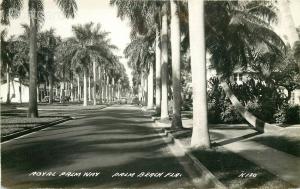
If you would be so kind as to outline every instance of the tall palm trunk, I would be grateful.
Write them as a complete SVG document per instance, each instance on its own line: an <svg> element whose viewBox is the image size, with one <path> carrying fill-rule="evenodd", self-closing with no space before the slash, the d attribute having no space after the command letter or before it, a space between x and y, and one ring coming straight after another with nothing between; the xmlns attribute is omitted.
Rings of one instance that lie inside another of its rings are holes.
<svg viewBox="0 0 300 189"><path fill-rule="evenodd" d="M10 69L8 63L7 66L7 95L6 104L10 104L11 103L10 94L10 79L11 81L10 76Z"/></svg>
<svg viewBox="0 0 300 189"><path fill-rule="evenodd" d="M88 79L88 101L91 101L91 78L89 74Z"/></svg>
<svg viewBox="0 0 300 189"><path fill-rule="evenodd" d="M74 92L73 82L70 83L71 96L71 100L73 103L74 100L74 95L75 97Z"/></svg>
<svg viewBox="0 0 300 189"><path fill-rule="evenodd" d="M40 102L40 89L39 91L40 87L40 84L38 82L36 90L37 92L37 102Z"/></svg>
<svg viewBox="0 0 300 189"><path fill-rule="evenodd" d="M145 87L144 86L145 96L144 94L145 98L145 106L147 106L148 102L148 91L149 93L148 88L148 74L147 74L144 79Z"/></svg>
<svg viewBox="0 0 300 189"><path fill-rule="evenodd" d="M19 83L19 100L22 105L22 82L20 78Z"/></svg>
<svg viewBox="0 0 300 189"><path fill-rule="evenodd" d="M143 106L145 101L143 100L145 100L144 97L144 74L142 71L141 76L141 103Z"/></svg>
<svg viewBox="0 0 300 189"><path fill-rule="evenodd" d="M88 99L87 94L88 96L87 91L88 90L87 87L88 72L87 68L84 68L83 71L84 77L83 75L84 79L83 77L84 81L84 84L83 91L84 89L83 94L84 92L83 106L87 106L87 99L88 101L87 97Z"/></svg>
<svg viewBox="0 0 300 189"><path fill-rule="evenodd" d="M109 90L110 86L109 81L109 77L110 76L106 75L106 101L109 102L110 101L109 96Z"/></svg>
<svg viewBox="0 0 300 189"><path fill-rule="evenodd" d="M121 83L120 85L121 81L120 79L118 82L118 98L120 101L121 97Z"/></svg>
<svg viewBox="0 0 300 189"><path fill-rule="evenodd" d="M101 72L101 68L99 65L98 69L98 73L99 83L99 100L101 105L103 103L102 99L103 101L103 95L102 91L103 93L102 84L103 86L102 81Z"/></svg>
<svg viewBox="0 0 300 189"><path fill-rule="evenodd" d="M220 77L218 77L221 83L222 84L220 84L226 95L229 99L234 107L247 122L254 127L254 129L260 132L272 132L280 130L278 129L280 128L276 127L264 122L256 117L248 111L246 109L233 93L228 85L225 80L224 80Z"/></svg>
<svg viewBox="0 0 300 189"><path fill-rule="evenodd" d="M96 105L97 104L96 99L96 64L94 60L93 63L93 105Z"/></svg>
<svg viewBox="0 0 300 189"><path fill-rule="evenodd" d="M77 76L77 96L79 103L81 99L79 98L81 97L80 92L81 92L80 89L80 78L78 73Z"/></svg>
<svg viewBox="0 0 300 189"><path fill-rule="evenodd" d="M111 101L113 102L115 98L115 85L114 78L112 78L111 92Z"/></svg>
<svg viewBox="0 0 300 189"><path fill-rule="evenodd" d="M60 82L60 103L64 103L64 82Z"/></svg>
<svg viewBox="0 0 300 189"><path fill-rule="evenodd" d="M139 103L142 104L142 86L140 83L138 86L138 93Z"/></svg>
<svg viewBox="0 0 300 189"><path fill-rule="evenodd" d="M105 103L106 101L106 77L104 72L103 71L102 85L102 89L101 93L102 95L101 94L102 98L102 102Z"/></svg>
<svg viewBox="0 0 300 189"><path fill-rule="evenodd" d="M181 111L181 85L180 81L181 79L180 70L181 72L180 63L180 29L179 14L179 10L178 6L175 2L174 0L171 0L171 39L172 61L172 73L173 95L173 113L172 124L172 128L182 128Z"/></svg>
<svg viewBox="0 0 300 189"><path fill-rule="evenodd" d="M161 50L162 56L161 75L161 81L162 85L161 94L161 120L165 120L169 118L168 113L168 67L168 37L167 32L168 28L167 17L167 5L165 2L162 9L162 30L161 45L162 49Z"/></svg>
<svg viewBox="0 0 300 189"><path fill-rule="evenodd" d="M153 82L154 70L152 62L150 65L148 77L148 100L147 107L148 109L152 109L154 105L153 103L153 99L154 89Z"/></svg>
<svg viewBox="0 0 300 189"><path fill-rule="evenodd" d="M193 95L193 128L191 142L191 146L195 148L201 147L208 148L210 147L210 142L208 130L207 111L206 76L205 42L204 27L204 0L191 0L188 2L189 16L189 24L190 40L191 62L192 77Z"/></svg>
<svg viewBox="0 0 300 189"><path fill-rule="evenodd" d="M156 62L155 74L156 80L156 89L155 100L156 112L159 113L160 113L161 103L161 53L160 44L159 39L160 41L159 32L159 25L157 25L156 28L156 39L155 43L156 47L155 48L156 58L155 62Z"/></svg>
<svg viewBox="0 0 300 189"><path fill-rule="evenodd" d="M37 11L33 10L32 11L30 15L30 33L29 48L30 46L29 53L29 65L30 63L29 70L29 98L28 117L38 117L38 113L37 94Z"/></svg>
<svg viewBox="0 0 300 189"><path fill-rule="evenodd" d="M48 80L49 78L49 104L52 104L53 102L53 76L54 75L50 74Z"/></svg>

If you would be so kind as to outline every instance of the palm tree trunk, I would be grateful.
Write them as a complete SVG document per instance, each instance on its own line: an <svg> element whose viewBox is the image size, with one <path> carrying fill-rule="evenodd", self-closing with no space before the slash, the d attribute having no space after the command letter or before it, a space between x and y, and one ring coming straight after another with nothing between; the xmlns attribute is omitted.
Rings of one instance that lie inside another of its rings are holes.
<svg viewBox="0 0 300 189"><path fill-rule="evenodd" d="M11 103L10 94L10 71L8 63L7 65L7 95L6 104L10 104Z"/></svg>
<svg viewBox="0 0 300 189"><path fill-rule="evenodd" d="M83 88L84 92L83 90L84 95L83 106L87 106L87 99L88 101L87 97L88 99L87 94L87 78L88 80L87 76L88 78L87 68L82 69L84 70L84 77L83 75L84 79L83 77L84 81L84 87Z"/></svg>
<svg viewBox="0 0 300 189"><path fill-rule="evenodd" d="M121 83L120 85L121 81L120 79L118 82L118 98L120 101L121 97Z"/></svg>
<svg viewBox="0 0 300 189"><path fill-rule="evenodd" d="M89 74L88 79L88 101L91 101L91 78Z"/></svg>
<svg viewBox="0 0 300 189"><path fill-rule="evenodd" d="M144 105L144 75L142 71L141 76L141 104Z"/></svg>
<svg viewBox="0 0 300 189"><path fill-rule="evenodd" d="M221 83L220 84L226 95L230 100L232 104L234 107L247 122L254 127L254 129L260 132L275 132L279 130L279 128L275 126L270 125L269 123L265 123L265 122L259 119L252 114L248 111L246 109L233 93L228 85L224 79L223 81L221 77L218 77Z"/></svg>
<svg viewBox="0 0 300 189"><path fill-rule="evenodd" d="M147 106L148 102L148 73L144 78L144 83L145 85L144 89L145 93L144 92L145 96L144 94L145 100L145 106Z"/></svg>
<svg viewBox="0 0 300 189"><path fill-rule="evenodd" d="M156 66L155 70L156 84L156 88L155 101L156 111L159 115L161 107L161 51L159 43L160 43L159 40L160 39L159 34L159 27L157 24L156 29L156 39L155 43L156 47L155 49L156 57Z"/></svg>
<svg viewBox="0 0 300 189"><path fill-rule="evenodd" d="M58 94L58 90L56 85L55 90L55 96L59 95Z"/></svg>
<svg viewBox="0 0 300 189"><path fill-rule="evenodd" d="M49 76L49 104L52 104L53 102L53 76L51 73Z"/></svg>
<svg viewBox="0 0 300 189"><path fill-rule="evenodd" d="M99 96L100 104L104 103L103 102L102 99L103 101L103 97L102 93L103 95L102 90L103 92L102 85L102 81L101 72L101 68L99 65L98 69L98 73L99 83Z"/></svg>
<svg viewBox="0 0 300 189"><path fill-rule="evenodd" d="M37 92L37 102L40 102L40 92L39 88L40 84L38 82L36 90Z"/></svg>
<svg viewBox="0 0 300 189"><path fill-rule="evenodd" d="M103 71L102 85L102 89L101 93L102 95L101 94L102 98L102 102L105 103L106 101L106 77L104 72Z"/></svg>
<svg viewBox="0 0 300 189"><path fill-rule="evenodd" d="M30 15L30 33L29 48L30 46L29 53L29 62L30 66L29 70L29 98L28 117L38 117L38 113L37 94L37 11L33 10L32 11Z"/></svg>
<svg viewBox="0 0 300 189"><path fill-rule="evenodd" d="M63 81L64 82L60 82L60 86L61 84L60 89L60 103L65 103L65 82Z"/></svg>
<svg viewBox="0 0 300 189"><path fill-rule="evenodd" d="M191 62L192 77L193 95L193 128L191 142L191 146L195 148L203 147L208 149L210 146L210 142L208 130L207 111L206 76L205 42L204 25L204 0L191 0L188 2L189 16L189 24L190 40Z"/></svg>
<svg viewBox="0 0 300 189"><path fill-rule="evenodd" d="M172 73L173 95L173 109L172 128L183 128L182 126L181 113L181 85L180 81L181 79L180 70L181 72L180 63L180 31L179 12L178 5L176 4L174 0L171 0L171 39L172 61Z"/></svg>
<svg viewBox="0 0 300 189"><path fill-rule="evenodd" d="M110 101L109 96L109 88L110 86L109 81L109 77L107 74L106 79L106 101L109 102Z"/></svg>
<svg viewBox="0 0 300 189"><path fill-rule="evenodd" d="M168 110L168 66L168 36L167 32L168 28L167 17L167 5L165 2L162 9L162 30L161 45L162 49L161 50L162 56L161 75L161 81L162 85L161 94L161 120L167 120L169 119Z"/></svg>
<svg viewBox="0 0 300 189"><path fill-rule="evenodd" d="M97 104L96 99L96 64L94 60L93 63L93 105L96 105Z"/></svg>
<svg viewBox="0 0 300 189"><path fill-rule="evenodd" d="M153 98L154 90L153 81L154 71L153 64L150 64L149 72L148 77L148 96L147 101L148 99L147 107L148 109L152 109L154 105L153 102Z"/></svg>
<svg viewBox="0 0 300 189"><path fill-rule="evenodd" d="M74 99L74 95L75 97L74 91L73 82L70 83L70 88L71 92L70 90L71 94L71 100L73 103Z"/></svg>
<svg viewBox="0 0 300 189"><path fill-rule="evenodd" d="M142 87L140 83L138 86L138 92L139 104L142 104Z"/></svg>
<svg viewBox="0 0 300 189"><path fill-rule="evenodd" d="M111 98L112 102L114 102L115 96L115 85L114 78L112 78L111 92Z"/></svg>
<svg viewBox="0 0 300 189"><path fill-rule="evenodd" d="M80 92L80 78L78 73L77 76L77 96L79 103L81 99L79 98L81 97Z"/></svg>
<svg viewBox="0 0 300 189"><path fill-rule="evenodd" d="M22 103L22 82L20 78L19 82L20 86L19 84L19 98L21 105Z"/></svg>

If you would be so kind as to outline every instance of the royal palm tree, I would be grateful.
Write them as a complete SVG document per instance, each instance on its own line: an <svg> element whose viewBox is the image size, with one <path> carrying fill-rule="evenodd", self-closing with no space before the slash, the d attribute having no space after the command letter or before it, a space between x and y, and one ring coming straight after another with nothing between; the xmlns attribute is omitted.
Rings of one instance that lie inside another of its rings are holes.
<svg viewBox="0 0 300 189"><path fill-rule="evenodd" d="M39 51L43 57L43 63L45 67L46 73L47 78L48 76L49 88L49 104L53 104L53 84L56 70L57 65L55 65L55 53L56 49L60 43L61 41L59 37L55 36L55 32L54 29L51 29L40 33L38 38L39 44Z"/></svg>
<svg viewBox="0 0 300 189"><path fill-rule="evenodd" d="M28 5L30 24L30 41L29 45L30 51L29 50L30 64L30 72L29 77L30 75L29 90L29 98L28 117L38 117L37 100L37 90L36 92L37 84L37 29L39 24L43 21L44 13L44 5L42 0L29 0ZM9 24L10 18L15 18L19 16L24 4L24 0L19 0L13 1L7 0L3 0L1 4L1 10L2 14L1 21L2 24ZM77 7L75 0L55 0L56 3L62 11L67 18L74 18Z"/></svg>
<svg viewBox="0 0 300 189"><path fill-rule="evenodd" d="M126 16L130 20L132 31L132 38L134 38L133 36L141 37L149 34L149 31L154 31L156 37L154 42L154 37L152 43L155 44L155 72L156 92L155 97L156 95L156 100L155 104L157 113L160 113L161 105L160 107L161 101L161 58L160 39L161 11L161 7L164 3L160 1L131 1L115 0L111 0L110 3L118 8L118 15L122 20ZM153 95L153 91L152 87L153 83L153 79L149 79L152 74L148 74L149 88L148 93L148 98L152 99L151 94ZM148 108L152 107L152 100L148 101ZM149 69L150 72L152 72L152 67L154 67L151 62ZM144 89L140 89L141 91Z"/></svg>
<svg viewBox="0 0 300 189"><path fill-rule="evenodd" d="M171 0L171 40L172 62L172 74L173 96L173 113L172 124L172 128L182 128L181 111L181 79L180 72L181 74L180 62L181 58L180 41L181 43L180 32L179 7L177 3L179 3L180 2L175 2L175 0Z"/></svg>
<svg viewBox="0 0 300 189"><path fill-rule="evenodd" d="M165 3L162 8L162 13L161 11L162 16L162 20L161 39L161 57L162 55L161 64L161 114L160 118L162 121L167 120L169 119L168 108L168 31L167 10L167 4Z"/></svg>
<svg viewBox="0 0 300 189"><path fill-rule="evenodd" d="M191 146L195 148L203 147L208 149L210 146L210 142L208 130L207 109L206 79L206 60L205 56L206 50L205 51L204 18L204 0L191 0L188 2L189 16L190 45L191 57L192 80L193 90L193 128L191 142Z"/></svg>
<svg viewBox="0 0 300 189"><path fill-rule="evenodd" d="M7 40L5 40L6 32L4 29L1 33L1 73L7 72L6 73L7 91L7 95L6 104L10 104L11 102L10 86L11 80L12 69L14 61L14 58L17 53L16 48L16 40L13 35ZM5 68L5 72L4 70Z"/></svg>
<svg viewBox="0 0 300 189"><path fill-rule="evenodd" d="M84 90L83 88L84 98L83 105L87 107L87 85L88 77L89 69L88 71L89 66L96 62L100 62L104 59L110 60L112 53L110 52L112 48L116 47L110 44L109 44L105 38L108 33L100 31L100 25L96 25L95 28L93 23L87 23L89 24L73 26L73 30L74 36L66 41L60 48L61 56L68 56L73 57L71 61L74 67L81 67L83 71L84 79ZM96 77L96 74L93 76Z"/></svg>

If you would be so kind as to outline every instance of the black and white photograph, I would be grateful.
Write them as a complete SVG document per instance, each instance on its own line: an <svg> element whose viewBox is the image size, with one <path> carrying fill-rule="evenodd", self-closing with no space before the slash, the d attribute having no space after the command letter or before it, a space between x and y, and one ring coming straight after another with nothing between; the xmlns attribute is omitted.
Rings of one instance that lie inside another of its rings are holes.
<svg viewBox="0 0 300 189"><path fill-rule="evenodd" d="M1 189L219 189L295 189L300 187L300 0L0 0L1 37L0 76Z"/></svg>

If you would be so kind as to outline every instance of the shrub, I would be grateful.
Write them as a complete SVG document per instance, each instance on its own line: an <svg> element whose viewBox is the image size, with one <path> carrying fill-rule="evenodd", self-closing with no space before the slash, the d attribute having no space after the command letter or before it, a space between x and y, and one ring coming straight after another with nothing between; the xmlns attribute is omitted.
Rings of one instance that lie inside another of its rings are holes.
<svg viewBox="0 0 300 189"><path fill-rule="evenodd" d="M222 112L220 114L221 121L224 123L243 123L244 121L244 120L237 110L234 107L229 101L226 101L226 103L224 103L224 108Z"/></svg>
<svg viewBox="0 0 300 189"><path fill-rule="evenodd" d="M285 122L291 124L296 124L300 123L300 106L298 105L294 106L289 106L286 111L286 113Z"/></svg>

